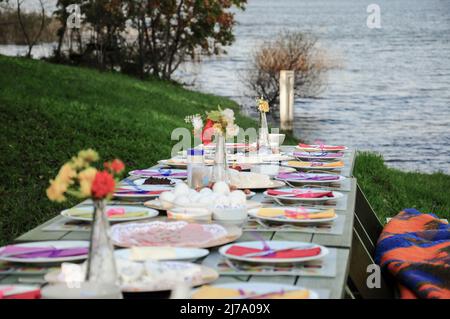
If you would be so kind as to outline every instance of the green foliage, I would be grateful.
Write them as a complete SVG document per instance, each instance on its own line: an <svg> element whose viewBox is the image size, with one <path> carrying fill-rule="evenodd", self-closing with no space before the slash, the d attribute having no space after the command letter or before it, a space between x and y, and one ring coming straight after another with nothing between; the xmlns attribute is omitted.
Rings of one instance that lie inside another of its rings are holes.
<svg viewBox="0 0 450 319"><path fill-rule="evenodd" d="M102 69L111 69L120 68L122 72L139 76L143 78L148 74L165 79L169 79L182 62L189 58L199 58L203 55L217 55L223 52L223 47L229 45L234 41L233 30L235 22L233 8L244 9L245 0L228 0L208 1L186 0L89 0L85 1L77 0L73 1L59 0L56 15L64 25L67 20L66 8L73 3L81 4L81 12L85 18L82 22L82 27L92 28L91 37L86 43L81 42L77 52L70 52L69 58L75 56L85 64L90 64ZM60 59L61 53L58 49L56 58ZM60 36L64 36L64 27Z"/></svg>

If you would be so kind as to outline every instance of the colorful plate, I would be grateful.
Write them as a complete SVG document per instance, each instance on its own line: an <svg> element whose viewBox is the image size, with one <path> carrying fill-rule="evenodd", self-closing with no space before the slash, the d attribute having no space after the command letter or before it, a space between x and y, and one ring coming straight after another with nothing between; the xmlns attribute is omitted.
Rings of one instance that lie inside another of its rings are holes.
<svg viewBox="0 0 450 319"><path fill-rule="evenodd" d="M138 220L146 219L158 216L158 212L157 210L145 207L133 206L121 205L123 206L115 205L106 206L106 212L113 210L121 209L125 210L125 214L130 216L126 216L120 217L120 215L115 215L115 217L110 217L107 219L111 222L118 222ZM69 209L61 211L61 215L69 219L87 221L92 221L92 215L94 210L94 206L82 206Z"/></svg>
<svg viewBox="0 0 450 319"><path fill-rule="evenodd" d="M313 219L301 219L291 218L284 216L269 217L263 216L258 215L259 208L257 209L252 209L248 211L248 214L253 217L258 219L275 222L281 223L304 224L311 224L328 223L337 219L338 217L335 213L334 217L327 218ZM326 211L328 209L322 209L304 208L305 212L310 213L317 213L322 211ZM286 209L290 209L294 210L298 207L280 206L273 206L273 208ZM272 208L271 206L267 208Z"/></svg>
<svg viewBox="0 0 450 319"><path fill-rule="evenodd" d="M235 245L244 247L248 248L259 249L263 250L264 244L262 241L250 241L248 242L242 242L234 243L223 246L219 248L219 253L226 258L245 262L258 263L299 263L314 260L320 259L327 255L329 252L327 248L323 246L311 243L304 242L288 241L266 241L265 244L272 249L276 250L293 248L297 249L301 249L320 248L320 253L316 255L312 256L304 257L282 258L267 258L244 256L239 256L232 254L227 253L228 249Z"/></svg>

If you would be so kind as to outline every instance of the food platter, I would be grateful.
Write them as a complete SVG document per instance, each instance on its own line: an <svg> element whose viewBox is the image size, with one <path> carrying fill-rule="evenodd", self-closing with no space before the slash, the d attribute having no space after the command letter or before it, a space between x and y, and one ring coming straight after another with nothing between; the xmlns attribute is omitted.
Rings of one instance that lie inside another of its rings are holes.
<svg viewBox="0 0 450 319"><path fill-rule="evenodd" d="M183 221L151 221L149 222L140 222L116 224L111 227L111 238L114 245L121 247L144 246L165 246L184 247L207 248L226 244L235 240L242 235L242 230L236 226L211 223L190 223Z"/></svg>

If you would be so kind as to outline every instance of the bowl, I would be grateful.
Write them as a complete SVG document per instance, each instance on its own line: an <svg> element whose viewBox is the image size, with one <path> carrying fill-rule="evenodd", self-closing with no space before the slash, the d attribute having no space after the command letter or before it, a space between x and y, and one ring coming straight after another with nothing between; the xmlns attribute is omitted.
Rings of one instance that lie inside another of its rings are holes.
<svg viewBox="0 0 450 319"><path fill-rule="evenodd" d="M246 206L239 206L237 207L216 207L212 208L212 215L213 219L222 223L235 224L243 224L247 219L248 215Z"/></svg>

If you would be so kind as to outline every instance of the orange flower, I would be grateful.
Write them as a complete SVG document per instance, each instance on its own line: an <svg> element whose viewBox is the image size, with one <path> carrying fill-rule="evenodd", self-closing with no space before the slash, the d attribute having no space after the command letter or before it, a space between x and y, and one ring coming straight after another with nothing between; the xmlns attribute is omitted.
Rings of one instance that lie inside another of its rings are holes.
<svg viewBox="0 0 450 319"><path fill-rule="evenodd" d="M57 179L50 181L50 185L47 189L46 192L47 196L51 201L62 202L66 200L64 194L67 190L68 186L68 184L63 182L62 180L57 178Z"/></svg>
<svg viewBox="0 0 450 319"><path fill-rule="evenodd" d="M60 181L66 184L72 184L73 182L72 180L77 174L75 170L73 168L69 163L65 163L61 168L56 178L55 179Z"/></svg>
<svg viewBox="0 0 450 319"><path fill-rule="evenodd" d="M113 194L113 193L115 189L115 182L113 176L109 173L105 171L100 171L102 172L97 172L93 181L91 191L92 189L92 196L97 199L99 199L107 197Z"/></svg>
<svg viewBox="0 0 450 319"><path fill-rule="evenodd" d="M104 163L104 167L114 173L118 174L122 172L125 168L125 167L124 163L120 160L119 159L115 159L111 162L106 162Z"/></svg>
<svg viewBox="0 0 450 319"><path fill-rule="evenodd" d="M92 185L96 175L97 171L95 168L89 167L79 173L78 177L80 185L80 191L82 195L87 197L91 196L91 191Z"/></svg>

